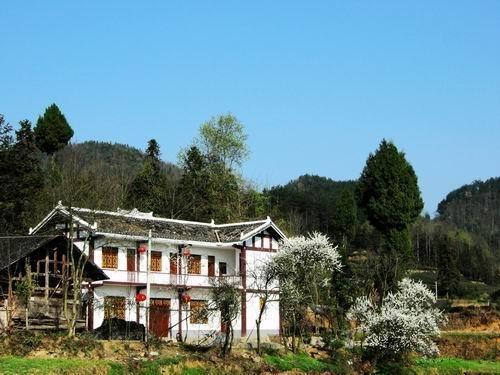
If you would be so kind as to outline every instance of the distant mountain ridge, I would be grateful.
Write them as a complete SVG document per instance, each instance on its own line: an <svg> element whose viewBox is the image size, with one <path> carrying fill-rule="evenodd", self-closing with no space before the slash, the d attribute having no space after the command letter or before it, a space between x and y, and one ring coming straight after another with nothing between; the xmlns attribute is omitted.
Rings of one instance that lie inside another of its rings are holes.
<svg viewBox="0 0 500 375"><path fill-rule="evenodd" d="M449 193L444 200L439 203L438 208L439 219L475 234L482 236L497 253L498 256L500 252L500 176L483 181L478 180L463 186Z"/></svg>

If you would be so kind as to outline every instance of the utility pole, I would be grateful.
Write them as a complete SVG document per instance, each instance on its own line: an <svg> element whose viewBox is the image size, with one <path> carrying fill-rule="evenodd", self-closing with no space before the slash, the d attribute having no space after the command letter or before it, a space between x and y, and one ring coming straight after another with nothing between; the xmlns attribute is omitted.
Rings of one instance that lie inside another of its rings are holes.
<svg viewBox="0 0 500 375"><path fill-rule="evenodd" d="M151 256L152 236L152 232L153 231L149 230L148 240L147 253L147 258L146 267L147 271L146 276L146 302L145 300L146 313L145 342L148 342L149 331L150 309L150 293L151 289L150 280L150 268Z"/></svg>

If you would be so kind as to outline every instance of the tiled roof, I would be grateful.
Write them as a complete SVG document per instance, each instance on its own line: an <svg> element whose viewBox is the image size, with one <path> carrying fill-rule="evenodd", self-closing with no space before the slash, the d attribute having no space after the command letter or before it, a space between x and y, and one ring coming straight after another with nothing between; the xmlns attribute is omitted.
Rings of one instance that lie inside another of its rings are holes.
<svg viewBox="0 0 500 375"><path fill-rule="evenodd" d="M0 271L17 262L23 258L28 256L35 251L39 249L56 247L66 249L68 244L66 237L59 235L32 235L28 236L18 236L0 237ZM108 278L102 270L89 259L87 259L84 268L85 275L89 277L93 280L104 280ZM73 246L73 253L75 257L79 257L81 255L81 251L75 246Z"/></svg>
<svg viewBox="0 0 500 375"><path fill-rule="evenodd" d="M249 222L226 224L205 223L170 219L155 217L150 213L143 213L136 210L129 211L121 210L114 212L93 210L82 208L71 208L74 220L88 224L95 233L108 233L146 237L151 229L153 238L161 238L184 241L193 241L217 243L234 243L242 240L242 234L247 234L265 227L271 223L269 219ZM68 216L67 208L60 207L60 209L45 225L49 223L61 223L61 214Z"/></svg>

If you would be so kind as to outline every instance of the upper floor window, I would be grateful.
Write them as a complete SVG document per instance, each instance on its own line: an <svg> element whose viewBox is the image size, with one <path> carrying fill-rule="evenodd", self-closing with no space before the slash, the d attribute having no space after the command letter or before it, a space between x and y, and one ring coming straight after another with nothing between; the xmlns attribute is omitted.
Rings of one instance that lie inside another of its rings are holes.
<svg viewBox="0 0 500 375"><path fill-rule="evenodd" d="M127 249L127 271L132 272L136 271L136 249Z"/></svg>
<svg viewBox="0 0 500 375"><path fill-rule="evenodd" d="M188 273L191 274L201 274L201 255L191 255L188 260Z"/></svg>
<svg viewBox="0 0 500 375"><path fill-rule="evenodd" d="M102 249L102 268L115 269L119 268L118 267L118 248L112 247L106 247Z"/></svg>
<svg viewBox="0 0 500 375"><path fill-rule="evenodd" d="M151 271L157 272L161 272L162 270L162 253L159 251L151 251Z"/></svg>
<svg viewBox="0 0 500 375"><path fill-rule="evenodd" d="M225 262L219 262L219 275L226 275L227 273L227 263Z"/></svg>

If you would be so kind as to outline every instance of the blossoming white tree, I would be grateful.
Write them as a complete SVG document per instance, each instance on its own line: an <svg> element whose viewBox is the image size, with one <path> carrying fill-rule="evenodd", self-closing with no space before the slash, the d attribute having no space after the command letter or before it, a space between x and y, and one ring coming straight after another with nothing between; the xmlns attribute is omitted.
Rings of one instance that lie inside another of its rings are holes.
<svg viewBox="0 0 500 375"><path fill-rule="evenodd" d="M440 334L439 325L444 322L445 318L440 310L434 307L435 299L431 291L421 283L406 278L398 283L396 292L387 294L383 300L381 306L376 306L366 297L358 298L348 314L348 318L357 322L359 328L364 334L364 345L374 349L378 357L390 360L399 360L411 352L416 352L430 356L438 354L438 349L432 338Z"/></svg>
<svg viewBox="0 0 500 375"><path fill-rule="evenodd" d="M302 236L288 239L281 244L280 250L273 259L273 263L280 285L280 303L283 314L290 326L292 335L292 350L295 350L295 335L298 321L308 307L313 310L321 308L323 298L329 291L334 272L338 271L342 268L340 257L336 247L331 244L325 235L315 232L306 237Z"/></svg>

